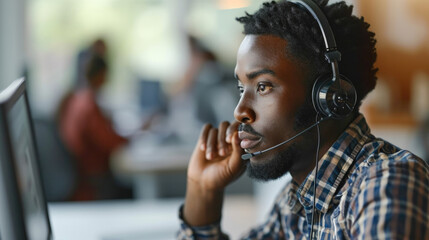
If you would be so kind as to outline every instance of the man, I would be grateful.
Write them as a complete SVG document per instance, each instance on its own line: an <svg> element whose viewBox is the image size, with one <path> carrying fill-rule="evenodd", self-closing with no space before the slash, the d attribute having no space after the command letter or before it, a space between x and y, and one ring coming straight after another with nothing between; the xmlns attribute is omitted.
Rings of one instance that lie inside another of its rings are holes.
<svg viewBox="0 0 429 240"><path fill-rule="evenodd" d="M250 177L261 180L275 179L289 172L293 178L279 194L266 222L244 235L244 239L429 239L428 209L429 173L428 166L416 156L372 135L363 115L358 112L362 100L375 86L376 70L373 66L376 58L374 33L368 31L369 25L364 20L351 15L353 9L343 2L327 5L327 1L321 0L316 2L327 17L342 55L339 67L341 74L346 75L356 88L357 104L351 113L340 119L329 117L318 125L287 143L263 154L252 156L247 162L240 159L243 152L255 153L276 145L299 134L321 118L312 105L312 88L317 76L333 73L324 56L326 50L320 29L314 17L304 8L297 4L284 1L266 3L253 15L248 14L236 20L244 24L245 37L238 51L235 71L241 97L234 113L237 123L222 123L217 130L209 125L204 127L189 164L186 200L180 211L181 230L178 234L178 239L229 239L220 229L224 188L242 174L246 168Z"/></svg>

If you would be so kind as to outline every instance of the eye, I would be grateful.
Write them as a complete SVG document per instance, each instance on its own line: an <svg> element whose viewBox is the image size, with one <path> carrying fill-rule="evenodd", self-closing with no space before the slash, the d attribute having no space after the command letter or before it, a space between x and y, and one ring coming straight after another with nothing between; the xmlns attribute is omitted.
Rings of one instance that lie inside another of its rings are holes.
<svg viewBox="0 0 429 240"><path fill-rule="evenodd" d="M269 91L274 87L271 84L267 83L258 83L257 90L258 93L262 95L269 93Z"/></svg>
<svg viewBox="0 0 429 240"><path fill-rule="evenodd" d="M240 97L243 95L244 91L244 87L242 85L238 85L237 88L239 92Z"/></svg>

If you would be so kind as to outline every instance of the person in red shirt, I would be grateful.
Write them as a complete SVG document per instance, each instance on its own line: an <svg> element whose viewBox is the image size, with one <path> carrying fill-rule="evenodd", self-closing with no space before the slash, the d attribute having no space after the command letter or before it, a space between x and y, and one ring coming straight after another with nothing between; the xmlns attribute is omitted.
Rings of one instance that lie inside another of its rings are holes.
<svg viewBox="0 0 429 240"><path fill-rule="evenodd" d="M123 194L122 188L115 180L109 168L109 156L115 149L124 144L127 143L127 139L119 135L115 132L109 119L105 117L96 102L96 93L105 84L108 67L106 62L101 56L93 56L91 60L88 62L86 74L88 82L87 86L72 93L67 95L60 107L59 112L59 130L65 144L73 154L76 160L79 178L76 190L71 200L89 200L121 198Z"/></svg>

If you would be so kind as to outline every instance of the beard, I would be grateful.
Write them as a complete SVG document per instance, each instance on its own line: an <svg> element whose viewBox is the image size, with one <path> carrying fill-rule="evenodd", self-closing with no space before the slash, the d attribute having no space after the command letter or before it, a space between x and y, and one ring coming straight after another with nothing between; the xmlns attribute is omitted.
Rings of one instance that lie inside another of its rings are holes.
<svg viewBox="0 0 429 240"><path fill-rule="evenodd" d="M289 172L294 163L297 159L301 159L302 151L303 151L296 142L291 142L284 150L274 153L271 159L261 162L252 163L251 161L247 161L247 176L258 181L265 182L277 179ZM314 121L316 114L311 102L307 98L307 101L297 111L293 128L296 132L301 131L309 126L314 123ZM310 130L307 134L313 131Z"/></svg>
<svg viewBox="0 0 429 240"><path fill-rule="evenodd" d="M293 143L284 150L276 154L270 159L261 163L260 162L252 163L251 161L247 161L247 176L258 181L265 182L277 179L281 177L285 174L291 169L293 161L298 158L300 154L295 143Z"/></svg>

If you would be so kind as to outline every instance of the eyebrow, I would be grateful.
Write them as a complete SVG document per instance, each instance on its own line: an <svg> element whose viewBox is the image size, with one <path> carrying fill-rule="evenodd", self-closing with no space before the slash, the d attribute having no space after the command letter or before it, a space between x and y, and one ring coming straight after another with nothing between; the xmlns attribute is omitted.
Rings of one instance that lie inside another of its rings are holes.
<svg viewBox="0 0 429 240"><path fill-rule="evenodd" d="M252 80L257 77L264 74L268 74L274 76L276 76L275 72L269 69L262 69L257 71L256 71L246 74L247 78L250 80ZM239 80L238 76L235 72L234 74L234 77L238 80Z"/></svg>

